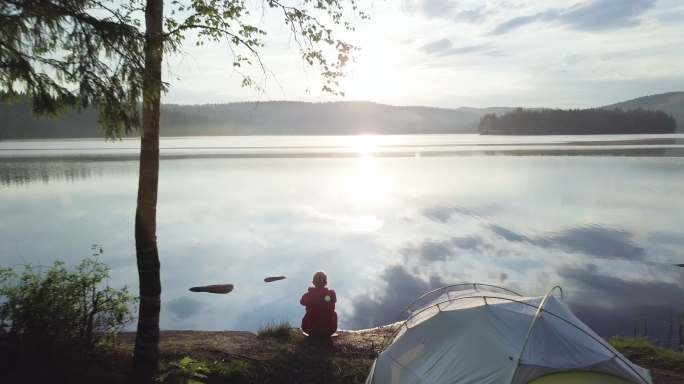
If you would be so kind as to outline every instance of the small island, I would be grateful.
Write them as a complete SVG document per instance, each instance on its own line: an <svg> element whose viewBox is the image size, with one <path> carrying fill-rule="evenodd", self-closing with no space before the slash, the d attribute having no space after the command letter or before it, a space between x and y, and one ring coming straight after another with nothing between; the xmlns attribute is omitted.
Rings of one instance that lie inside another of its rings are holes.
<svg viewBox="0 0 684 384"><path fill-rule="evenodd" d="M676 129L676 120L666 112L640 109L631 110L611 109L576 109L572 110L550 109L526 109L518 108L502 115L486 114L481 118L478 129L479 133L483 135L581 135L604 134L653 134L674 133Z"/></svg>

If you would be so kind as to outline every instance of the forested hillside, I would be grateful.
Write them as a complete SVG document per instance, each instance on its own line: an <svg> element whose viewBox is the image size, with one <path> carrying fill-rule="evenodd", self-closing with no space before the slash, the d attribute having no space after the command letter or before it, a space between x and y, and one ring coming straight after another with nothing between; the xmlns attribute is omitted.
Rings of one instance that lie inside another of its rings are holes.
<svg viewBox="0 0 684 384"><path fill-rule="evenodd" d="M601 109L567 110L553 109L531 110L517 109L499 116L492 114L485 115L480 121L479 130L480 134L495 135L576 135L599 134L632 134L655 133L673 133L676 128L676 122L673 117L661 111L651 111L640 109L625 111L618 109Z"/></svg>
<svg viewBox="0 0 684 384"><path fill-rule="evenodd" d="M309 103L300 102L273 101L257 103L253 102L207 105L162 105L162 136L243 135L332 135L369 133L384 134L458 133L476 133L479 120L482 115L494 110L471 108L448 109L424 107L403 107L364 102ZM97 113L93 110L87 110L81 113L70 112L53 118L37 118L32 115L30 103L24 100L13 104L0 104L0 139L73 138L102 136L97 129Z"/></svg>
<svg viewBox="0 0 684 384"><path fill-rule="evenodd" d="M684 91L639 98L597 109L572 111L525 109L503 117L512 108L460 108L454 109L387 105L368 102L345 102L315 103L279 101L197 105L181 105L167 104L162 106L162 136L251 135L338 135L372 133L377 134L483 133L528 134L557 134L569 132L573 134L671 132L671 120L660 114L646 112L661 110L673 117L680 132L684 131ZM97 128L97 111L90 109L80 112L67 112L57 117L34 117L30 103L26 99L10 104L0 102L0 139L25 139L103 137ZM630 113L611 112L615 109L645 111Z"/></svg>
<svg viewBox="0 0 684 384"><path fill-rule="evenodd" d="M678 132L684 132L684 92L668 92L670 93L657 94L638 98L619 103L614 104L604 107L607 109L618 109L629 110L634 109L661 110L673 116L677 122L677 128Z"/></svg>

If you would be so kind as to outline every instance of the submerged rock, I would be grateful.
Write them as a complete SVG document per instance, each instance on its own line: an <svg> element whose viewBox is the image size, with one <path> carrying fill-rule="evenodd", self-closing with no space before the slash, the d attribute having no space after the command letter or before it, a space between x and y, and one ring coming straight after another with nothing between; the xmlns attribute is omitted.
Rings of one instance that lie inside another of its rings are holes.
<svg viewBox="0 0 684 384"><path fill-rule="evenodd" d="M217 285L212 285L193 287L189 289L191 292L203 292L219 294L225 294L231 292L234 288L234 284L219 284Z"/></svg>
<svg viewBox="0 0 684 384"><path fill-rule="evenodd" d="M268 277L264 278L264 282L268 283L285 279L287 278L284 276L271 276L273 277Z"/></svg>

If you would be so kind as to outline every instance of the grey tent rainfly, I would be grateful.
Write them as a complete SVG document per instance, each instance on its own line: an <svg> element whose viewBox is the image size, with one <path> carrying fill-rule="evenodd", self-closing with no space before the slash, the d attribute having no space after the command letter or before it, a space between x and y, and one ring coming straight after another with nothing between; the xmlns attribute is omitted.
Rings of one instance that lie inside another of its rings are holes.
<svg viewBox="0 0 684 384"><path fill-rule="evenodd" d="M512 291L494 286L470 283L444 287L427 293L407 308L408 315L374 363L366 384L412 384L416 383L449 384L489 383L494 384L651 384L652 380L647 370L632 363L575 316L562 300L562 290L556 287L541 297L524 297Z"/></svg>

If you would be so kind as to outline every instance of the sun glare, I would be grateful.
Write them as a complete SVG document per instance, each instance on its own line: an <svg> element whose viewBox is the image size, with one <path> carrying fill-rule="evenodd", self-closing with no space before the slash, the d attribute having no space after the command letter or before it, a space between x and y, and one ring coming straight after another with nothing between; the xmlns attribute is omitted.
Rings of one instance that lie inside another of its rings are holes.
<svg viewBox="0 0 684 384"><path fill-rule="evenodd" d="M351 204L357 208L368 209L374 209L387 202L388 198L387 181L378 159L373 156L371 150L366 147L369 151L357 158L354 165L345 180L347 195Z"/></svg>
<svg viewBox="0 0 684 384"><path fill-rule="evenodd" d="M351 145L354 151L360 155L365 156L371 156L377 151L379 138L375 135L369 134L364 134L362 135L355 136Z"/></svg>

